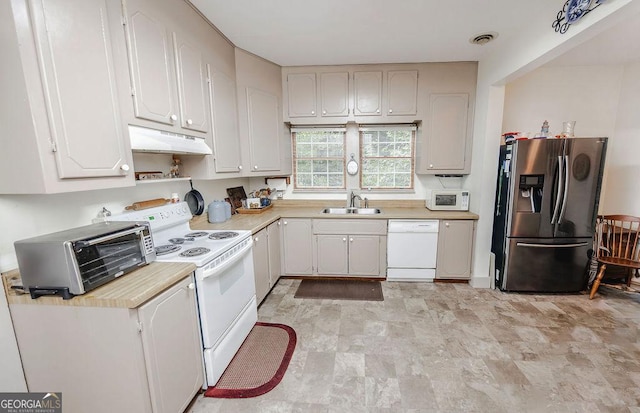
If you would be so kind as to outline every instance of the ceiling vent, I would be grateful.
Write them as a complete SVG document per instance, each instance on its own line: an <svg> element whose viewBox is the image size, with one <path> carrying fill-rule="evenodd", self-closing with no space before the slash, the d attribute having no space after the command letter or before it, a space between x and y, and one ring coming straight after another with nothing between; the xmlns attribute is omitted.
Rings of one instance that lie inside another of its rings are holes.
<svg viewBox="0 0 640 413"><path fill-rule="evenodd" d="M496 38L497 38L498 34L498 33L494 32L491 32L487 33L483 33L469 39L469 42L473 44L483 45L491 41Z"/></svg>

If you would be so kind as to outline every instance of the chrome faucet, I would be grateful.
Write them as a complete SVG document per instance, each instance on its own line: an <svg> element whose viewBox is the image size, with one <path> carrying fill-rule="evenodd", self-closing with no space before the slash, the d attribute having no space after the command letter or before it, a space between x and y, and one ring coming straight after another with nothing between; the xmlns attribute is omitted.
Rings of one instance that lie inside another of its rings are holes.
<svg viewBox="0 0 640 413"><path fill-rule="evenodd" d="M349 208L355 208L355 200L356 198L362 201L362 200L361 196L354 193L354 191L351 191L350 197Z"/></svg>
<svg viewBox="0 0 640 413"><path fill-rule="evenodd" d="M367 197L365 197L364 200L364 206L365 208L369 208L369 201Z"/></svg>

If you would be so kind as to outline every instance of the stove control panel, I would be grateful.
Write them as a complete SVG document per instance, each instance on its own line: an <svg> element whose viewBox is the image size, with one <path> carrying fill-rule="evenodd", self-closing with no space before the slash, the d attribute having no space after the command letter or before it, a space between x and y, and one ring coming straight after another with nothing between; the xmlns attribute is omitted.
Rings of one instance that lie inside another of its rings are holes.
<svg viewBox="0 0 640 413"><path fill-rule="evenodd" d="M149 221L152 231L156 231L163 228L176 225L190 221L193 217L186 202L179 202L137 211L133 211L111 216L109 220L118 221Z"/></svg>

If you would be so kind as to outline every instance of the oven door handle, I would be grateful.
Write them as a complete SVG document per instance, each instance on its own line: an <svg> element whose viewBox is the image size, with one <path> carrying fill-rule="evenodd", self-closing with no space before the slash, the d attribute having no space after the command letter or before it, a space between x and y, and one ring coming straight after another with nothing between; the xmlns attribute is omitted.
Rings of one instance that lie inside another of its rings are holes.
<svg viewBox="0 0 640 413"><path fill-rule="evenodd" d="M197 271L197 281L201 281L205 279L219 275L223 272L228 268L236 263L242 259L247 253L251 251L253 242L252 238L250 237L246 246L244 246L241 250L237 251L233 257L222 264L218 266L211 269L205 269L199 276Z"/></svg>

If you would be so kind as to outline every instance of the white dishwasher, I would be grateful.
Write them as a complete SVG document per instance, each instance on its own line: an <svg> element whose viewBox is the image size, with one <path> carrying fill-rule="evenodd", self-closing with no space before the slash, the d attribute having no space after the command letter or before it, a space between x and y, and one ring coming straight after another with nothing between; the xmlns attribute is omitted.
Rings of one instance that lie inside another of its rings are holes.
<svg viewBox="0 0 640 413"><path fill-rule="evenodd" d="M435 274L439 220L389 220L388 225L387 250L387 281L433 281Z"/></svg>

